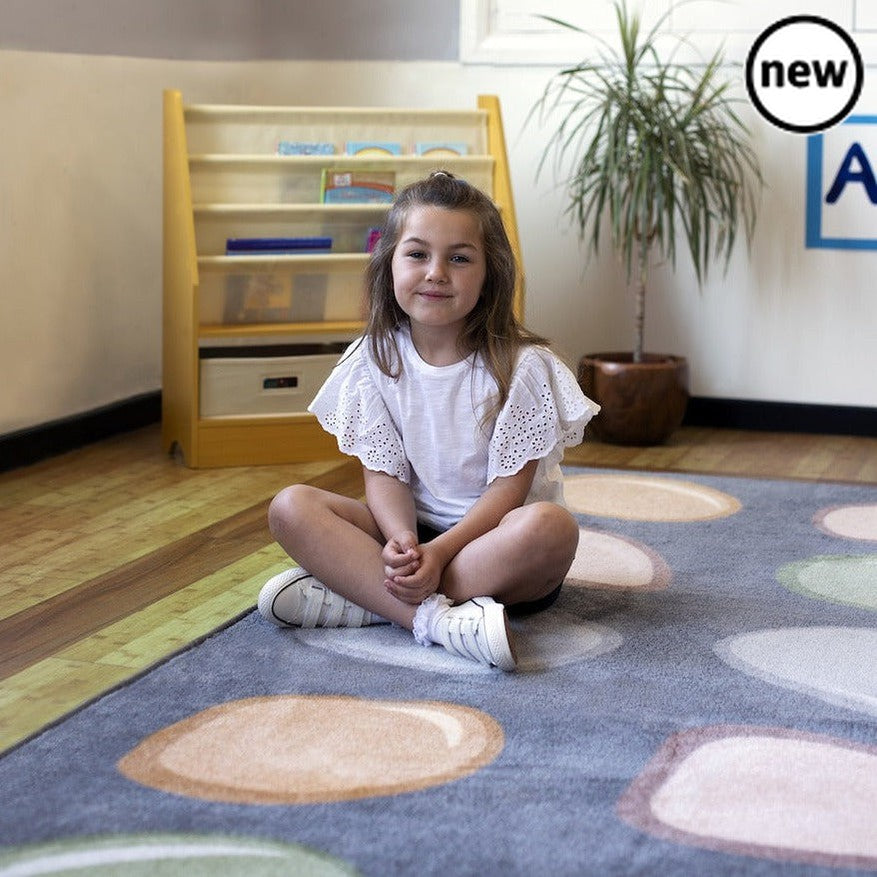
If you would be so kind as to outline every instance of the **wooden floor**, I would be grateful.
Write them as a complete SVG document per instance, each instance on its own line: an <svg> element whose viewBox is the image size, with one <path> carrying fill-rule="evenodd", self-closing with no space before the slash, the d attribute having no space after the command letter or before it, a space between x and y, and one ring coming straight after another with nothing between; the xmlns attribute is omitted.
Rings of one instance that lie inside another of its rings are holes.
<svg viewBox="0 0 877 877"><path fill-rule="evenodd" d="M161 453L158 427L149 427L0 476L0 750L12 746L40 728L251 608L262 582L289 563L266 529L265 515L269 499L285 484L305 481L356 497L362 494L361 472L354 461L193 471ZM852 482L877 484L877 439L809 436L682 428L665 447L625 448L589 442L568 451L567 463L591 466Z"/></svg>

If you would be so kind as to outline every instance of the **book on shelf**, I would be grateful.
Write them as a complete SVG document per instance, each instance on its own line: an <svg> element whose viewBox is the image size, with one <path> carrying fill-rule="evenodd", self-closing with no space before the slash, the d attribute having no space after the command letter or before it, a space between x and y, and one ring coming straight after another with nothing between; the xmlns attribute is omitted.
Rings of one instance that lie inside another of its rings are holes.
<svg viewBox="0 0 877 877"><path fill-rule="evenodd" d="M229 238L226 242L226 255L279 255L325 253L330 251L332 246L332 237L256 237L254 238Z"/></svg>
<svg viewBox="0 0 877 877"><path fill-rule="evenodd" d="M392 203L395 191L395 173L378 171L342 171L326 169L322 173L321 202L328 204L359 203Z"/></svg>
<svg viewBox="0 0 877 877"><path fill-rule="evenodd" d="M346 154L353 156L390 156L402 154L402 147L400 143L375 141L348 141L346 144Z"/></svg>
<svg viewBox="0 0 877 877"><path fill-rule="evenodd" d="M415 154L419 156L438 157L454 157L468 154L468 144L460 142L448 142L436 141L434 142L421 142L416 144L415 149Z"/></svg>
<svg viewBox="0 0 877 877"><path fill-rule="evenodd" d="M295 273L291 276L282 272L260 270L243 274L233 273L227 277L224 321L228 323L246 323L282 321L297 322L320 320L325 308L327 281L326 273L310 274ZM330 252L332 244L332 237L273 237L229 238L226 242L226 254L233 256L263 256L306 255Z"/></svg>
<svg viewBox="0 0 877 877"><path fill-rule="evenodd" d="M277 145L276 154L282 156L307 155L335 155L335 147L333 143L280 140Z"/></svg>
<svg viewBox="0 0 877 877"><path fill-rule="evenodd" d="M373 252L382 234L382 229L378 227L372 227L367 232L365 248L365 252L369 253Z"/></svg>
<svg viewBox="0 0 877 877"><path fill-rule="evenodd" d="M327 273L316 273L314 274L296 274L292 279L292 293L288 318L292 322L315 322L325 319L329 281Z"/></svg>
<svg viewBox="0 0 877 877"><path fill-rule="evenodd" d="M329 279L327 273L296 273L292 275L272 272L254 272L247 274L232 274L227 277L224 323L294 322L314 322L324 319Z"/></svg>
<svg viewBox="0 0 877 877"><path fill-rule="evenodd" d="M226 279L226 290L224 323L249 323L284 319L291 303L291 296L289 286L289 278L273 273L254 272L247 274L231 274Z"/></svg>

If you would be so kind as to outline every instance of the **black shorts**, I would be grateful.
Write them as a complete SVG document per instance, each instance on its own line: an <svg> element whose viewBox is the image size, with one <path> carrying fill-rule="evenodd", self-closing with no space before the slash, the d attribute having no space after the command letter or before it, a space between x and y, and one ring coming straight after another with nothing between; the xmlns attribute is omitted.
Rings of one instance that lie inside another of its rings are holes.
<svg viewBox="0 0 877 877"><path fill-rule="evenodd" d="M512 617L518 617L533 614L549 608L558 599L563 585L558 585L554 590L545 596L533 601L525 601L506 605L507 614ZM417 527L418 542L424 544L441 535L441 531L419 521Z"/></svg>

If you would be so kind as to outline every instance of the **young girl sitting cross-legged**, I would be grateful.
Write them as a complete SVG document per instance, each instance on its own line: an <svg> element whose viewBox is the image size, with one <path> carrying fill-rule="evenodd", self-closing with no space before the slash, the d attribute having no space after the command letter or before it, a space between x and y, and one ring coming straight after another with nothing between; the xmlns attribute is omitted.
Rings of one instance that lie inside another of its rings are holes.
<svg viewBox="0 0 877 877"><path fill-rule="evenodd" d="M273 499L268 516L272 535L299 565L267 581L259 596L259 612L278 625L338 627L392 622L410 630L421 645L439 644L454 654L511 671L517 662L506 615L546 608L556 599L577 547L578 525L563 505L560 463L564 447L581 442L585 424L600 409L583 395L572 373L545 347L546 342L522 328L513 315L515 261L497 209L481 191L446 172L439 172L400 191L366 272L370 312L365 336L351 345L309 407L324 428L336 437L341 451L358 457L364 466L365 503L305 485L288 486Z"/></svg>

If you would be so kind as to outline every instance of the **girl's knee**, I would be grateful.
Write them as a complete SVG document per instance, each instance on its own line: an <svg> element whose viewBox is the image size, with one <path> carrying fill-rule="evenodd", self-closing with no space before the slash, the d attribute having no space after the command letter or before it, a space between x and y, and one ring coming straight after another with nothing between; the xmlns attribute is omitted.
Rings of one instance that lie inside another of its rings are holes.
<svg viewBox="0 0 877 877"><path fill-rule="evenodd" d="M268 511L268 520L269 530L275 538L295 527L299 521L307 518L308 511L316 497L316 490L308 485L296 484L287 487L280 491L271 501Z"/></svg>
<svg viewBox="0 0 877 877"><path fill-rule="evenodd" d="M550 502L537 502L521 508L520 526L523 540L534 548L553 555L572 558L578 545L579 535L578 523L568 510L561 506Z"/></svg>

